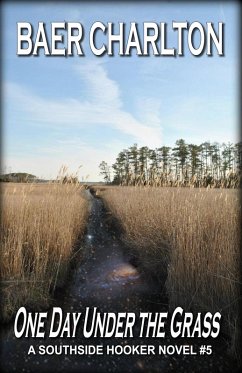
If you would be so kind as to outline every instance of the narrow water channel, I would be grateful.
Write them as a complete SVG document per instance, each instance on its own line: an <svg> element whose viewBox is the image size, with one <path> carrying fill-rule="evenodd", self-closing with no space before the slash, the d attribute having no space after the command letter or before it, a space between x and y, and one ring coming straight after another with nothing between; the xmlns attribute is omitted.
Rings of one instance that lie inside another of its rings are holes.
<svg viewBox="0 0 242 373"><path fill-rule="evenodd" d="M87 189L86 194L90 204L90 216L87 231L79 252L81 259L76 258L77 263L65 289L57 292L55 306L61 307L64 312L84 312L88 306L91 310L96 306L99 313L112 312L134 312L137 316L141 312L165 312L169 310L162 292L162 285L156 282L139 268L133 265L128 249L124 247L117 234L112 230L107 222L108 213L104 208L102 200L95 197ZM227 371L227 363L223 369L222 360L222 352L217 354L216 361L210 357L179 356L141 355L137 354L131 355L73 355L69 354L55 355L28 355L29 346L33 345L37 351L39 345L97 345L135 345L149 345L180 344L186 341L173 341L168 337L162 340L158 338L139 338L137 325L137 334L130 338L108 338L92 337L88 339L84 338L81 332L77 334L75 338L62 338L50 339L26 338L16 339L13 333L13 324L3 331L1 338L1 370L8 372L91 372L169 372L173 371L192 372L219 371Z"/></svg>

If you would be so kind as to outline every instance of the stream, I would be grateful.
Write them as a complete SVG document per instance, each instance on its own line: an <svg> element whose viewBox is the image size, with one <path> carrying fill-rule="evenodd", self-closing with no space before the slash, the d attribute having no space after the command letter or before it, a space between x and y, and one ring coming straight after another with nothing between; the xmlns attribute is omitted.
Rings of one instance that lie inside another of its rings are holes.
<svg viewBox="0 0 242 373"><path fill-rule="evenodd" d="M117 233L111 229L108 223L109 213L105 210L102 200L92 195L89 190L85 190L90 206L90 215L86 234L76 259L76 264L72 272L65 289L58 290L54 302L54 307L61 307L64 314L68 312L85 312L88 307L91 311L96 307L101 314L108 312L131 312L138 316L142 312L168 312L167 298L164 293L164 285L160 284L136 265L127 247L123 245ZM139 337L140 325L134 325L134 337L98 337L85 338L80 328L75 337L39 338L30 337L17 339L13 334L13 324L1 330L1 371L10 372L117 372L170 372L174 371L185 372L224 372L231 371L231 363L229 359L224 360L224 352L219 342L214 348L213 356L171 355L113 354L102 354L84 355L72 354L50 355L28 354L29 348L32 344L37 352L39 345L49 346L82 345L103 346L104 352L107 345L134 346L142 346L154 345L157 350L159 345L178 345L191 344L200 346L203 342L180 339L174 340L167 333L166 338ZM206 344L214 344L214 341L202 341Z"/></svg>

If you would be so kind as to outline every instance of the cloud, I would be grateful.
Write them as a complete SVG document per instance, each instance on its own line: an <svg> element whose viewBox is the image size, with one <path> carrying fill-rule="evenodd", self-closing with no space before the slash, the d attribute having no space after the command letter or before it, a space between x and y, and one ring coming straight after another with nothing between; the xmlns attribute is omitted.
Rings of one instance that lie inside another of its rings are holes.
<svg viewBox="0 0 242 373"><path fill-rule="evenodd" d="M12 155L6 154L3 158L3 168L4 172L29 172L41 178L52 179L56 177L60 169L63 165L67 166L69 173L76 173L81 165L81 167L78 173L79 180L98 181L104 180L100 174L99 165L103 159L110 165L114 163L117 152L112 146L108 147L108 153L106 148L98 148L85 144L79 139L57 140L50 146L37 147L31 157L27 154L23 153L16 155Z"/></svg>
<svg viewBox="0 0 242 373"><path fill-rule="evenodd" d="M150 109L146 106L145 115L143 119L137 119L132 113L125 109L122 100L120 88L117 82L109 77L103 63L93 61L74 67L80 82L80 91L84 85L85 93L85 99L77 98L67 98L60 100L45 98L40 96L26 88L14 83L7 83L4 92L7 101L11 100L14 104L11 110L20 110L24 119L33 124L46 125L51 128L57 127L72 128L87 128L88 125L100 125L100 132L103 126L118 130L123 134L130 136L130 143L136 142L140 145L146 145L152 147L156 147L161 145L161 123L158 116L155 104L150 100Z"/></svg>
<svg viewBox="0 0 242 373"><path fill-rule="evenodd" d="M92 61L91 63L87 63L73 66L77 74L82 81L85 81L86 87L86 92L85 92L89 99L88 101L93 104L98 105L99 108L105 109L110 108L110 104L113 109L120 109L122 105L121 98L121 94L120 89L116 81L109 78L106 70L101 62Z"/></svg>

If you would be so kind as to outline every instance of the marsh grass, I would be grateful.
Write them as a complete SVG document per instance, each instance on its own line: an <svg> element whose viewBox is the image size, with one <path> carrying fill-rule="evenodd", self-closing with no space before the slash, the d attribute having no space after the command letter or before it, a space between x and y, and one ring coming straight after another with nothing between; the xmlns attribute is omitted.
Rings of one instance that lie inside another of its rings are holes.
<svg viewBox="0 0 242 373"><path fill-rule="evenodd" d="M73 254L73 248L78 239L84 231L87 215L87 203L82 194L82 188L77 184L50 183L46 184L18 184L9 183L1 185L1 201L2 205L1 218L1 240L2 244L0 273L1 277L2 312L1 317L2 321L8 321L20 306L26 305L35 309L41 309L47 307L56 286L61 286L65 280L70 261Z"/></svg>
<svg viewBox="0 0 242 373"><path fill-rule="evenodd" d="M165 284L169 299L170 310L180 305L186 310L192 310L200 312L208 311L213 312L217 311L221 312L223 321L222 325L223 331L230 335L230 348L234 354L239 346L239 308L240 286L240 239L241 205L238 190L174 188L110 187L100 193L108 207L116 218L121 222L124 230L123 238L129 246L135 250L142 262L162 280L164 279L164 274L167 274L167 279Z"/></svg>

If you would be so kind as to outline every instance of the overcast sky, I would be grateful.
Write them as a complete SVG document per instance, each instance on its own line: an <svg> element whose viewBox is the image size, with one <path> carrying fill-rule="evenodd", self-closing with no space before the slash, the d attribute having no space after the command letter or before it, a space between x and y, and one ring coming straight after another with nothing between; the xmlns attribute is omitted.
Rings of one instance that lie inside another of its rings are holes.
<svg viewBox="0 0 242 373"><path fill-rule="evenodd" d="M3 55L2 75L3 79L3 139L4 149L3 158L4 170L8 172L28 172L44 178L54 178L62 164L68 165L71 172L75 171L81 164L80 179L88 176L89 181L100 180L98 165L104 160L111 164L115 161L118 152L136 143L154 148L164 145L173 145L177 139L183 138L190 143L201 143L205 141L234 142L238 141L239 37L239 19L238 4L231 2L164 3L160 2L132 3L99 2L93 3L69 2L37 2L33 4L28 2L10 3L5 2L2 9L3 25L2 29ZM128 27L131 22L138 22L141 31L143 22L167 22L169 30L168 35L168 46L177 47L177 34L171 30L172 21L205 22L214 22L215 28L219 22L225 22L225 56L209 56L193 57L186 48L184 57L137 57L133 52L132 57L108 56L97 57L92 54L88 42L88 33L92 24L97 21L106 22L125 22ZM46 57L41 52L39 57L20 57L16 55L17 45L17 22L32 22L36 32L38 22L45 22L48 30L51 22L81 22L86 30L83 47L85 52L85 57Z"/></svg>

